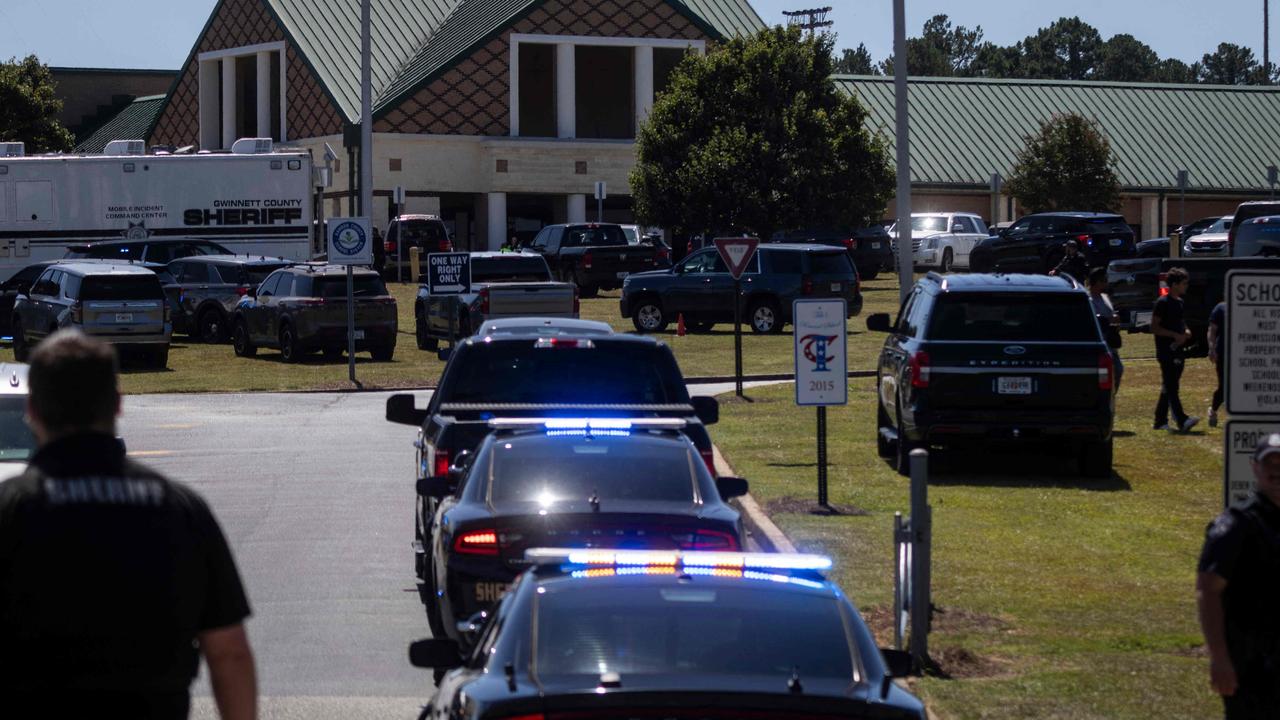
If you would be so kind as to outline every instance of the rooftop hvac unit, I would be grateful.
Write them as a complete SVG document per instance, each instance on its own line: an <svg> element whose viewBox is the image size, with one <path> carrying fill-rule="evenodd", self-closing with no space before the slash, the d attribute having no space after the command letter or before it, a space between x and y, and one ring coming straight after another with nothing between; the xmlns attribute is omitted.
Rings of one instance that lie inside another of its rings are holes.
<svg viewBox="0 0 1280 720"><path fill-rule="evenodd" d="M25 144L22 142L0 142L0 157L23 157L25 154Z"/></svg>
<svg viewBox="0 0 1280 720"><path fill-rule="evenodd" d="M107 143L102 154L110 156L131 155L146 155L146 149L145 141L138 139L131 140L113 140Z"/></svg>
<svg viewBox="0 0 1280 720"><path fill-rule="evenodd" d="M272 138L267 138L242 138L235 141L232 146L231 151L234 154L268 154L273 152L273 143Z"/></svg>

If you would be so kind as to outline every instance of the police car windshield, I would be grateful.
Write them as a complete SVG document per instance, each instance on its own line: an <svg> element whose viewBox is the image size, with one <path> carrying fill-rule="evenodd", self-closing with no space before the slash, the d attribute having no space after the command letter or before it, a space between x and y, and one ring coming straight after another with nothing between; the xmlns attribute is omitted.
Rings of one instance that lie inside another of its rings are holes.
<svg viewBox="0 0 1280 720"><path fill-rule="evenodd" d="M1024 342L1044 341L1100 342L1100 334L1088 300L1083 294L1016 294L1001 293L990 296L947 295L940 299L927 334L929 340Z"/></svg>
<svg viewBox="0 0 1280 720"><path fill-rule="evenodd" d="M494 444L490 497L492 504L534 502L546 505L559 501L581 501L595 495L606 509L608 500L693 502L695 481L693 460L685 443L643 436L623 437L534 436Z"/></svg>
<svg viewBox="0 0 1280 720"><path fill-rule="evenodd" d="M19 462L29 460L35 449L36 441L24 419L26 397L19 395L0 397L0 462Z"/></svg>
<svg viewBox="0 0 1280 720"><path fill-rule="evenodd" d="M539 677L554 675L586 675L597 677L607 671L627 675L704 673L777 677L779 689L797 668L802 678L853 679L853 652L835 598L801 592L788 592L784 588L701 586L695 581L684 585L614 588L595 586L585 578L580 586L562 586L538 597L536 666Z"/></svg>

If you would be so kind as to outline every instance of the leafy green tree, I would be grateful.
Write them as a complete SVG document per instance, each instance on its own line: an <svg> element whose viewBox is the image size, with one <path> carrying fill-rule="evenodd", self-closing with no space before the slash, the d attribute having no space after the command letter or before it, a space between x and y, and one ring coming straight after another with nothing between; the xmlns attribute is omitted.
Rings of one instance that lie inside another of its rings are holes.
<svg viewBox="0 0 1280 720"><path fill-rule="evenodd" d="M34 54L20 60L12 57L8 62L0 63L0 141L24 141L28 153L70 151L74 144L73 135L57 121L57 113L62 109L62 102L56 97L55 86L49 68L42 64Z"/></svg>
<svg viewBox="0 0 1280 720"><path fill-rule="evenodd" d="M1204 83L1227 85L1246 84L1259 81L1258 69L1259 65L1250 49L1230 43L1220 43L1214 53L1203 55L1199 78Z"/></svg>
<svg viewBox="0 0 1280 720"><path fill-rule="evenodd" d="M1128 34L1117 34L1103 44L1094 78L1098 80L1125 82L1148 82L1155 79L1160 61L1158 54L1150 47Z"/></svg>
<svg viewBox="0 0 1280 720"><path fill-rule="evenodd" d="M907 43L907 63L909 74L917 76L949 77L966 75L982 44L983 32L980 26L971 30L963 26L953 26L948 16L944 14L938 14L926 21L920 37L908 38ZM892 57L882 63L885 74L894 74Z"/></svg>
<svg viewBox="0 0 1280 720"><path fill-rule="evenodd" d="M1114 169L1115 159L1108 140L1097 123L1077 114L1058 115L1045 122L1037 135L1028 137L1006 184L1007 191L1031 212L1076 210L1091 211L1113 211L1120 205L1120 185Z"/></svg>
<svg viewBox="0 0 1280 720"><path fill-rule="evenodd" d="M1026 77L1051 79L1078 80L1091 79L1101 58L1103 42L1097 30L1077 17L1056 19L1049 27L1040 29L1037 34L1026 38L1023 42L1023 60Z"/></svg>
<svg viewBox="0 0 1280 720"><path fill-rule="evenodd" d="M845 49L841 51L841 56L835 63L836 72L841 74L864 75L879 75L880 72L865 44L860 43L856 49Z"/></svg>
<svg viewBox="0 0 1280 720"><path fill-rule="evenodd" d="M806 37L797 29L774 27L748 37L730 39L705 56L691 55L673 71L668 89L658 99L637 137L637 162L629 178L638 222L670 228L678 233L751 231L765 238L775 230L816 225L857 226L880 217L895 182L885 139L867 129L867 112L855 98L841 93L829 79L834 69L831 38L823 34Z"/></svg>
<svg viewBox="0 0 1280 720"><path fill-rule="evenodd" d="M1200 72L1200 63L1189 65L1177 59L1169 58L1159 62L1153 73L1152 80L1159 83L1171 83L1186 84L1195 83Z"/></svg>

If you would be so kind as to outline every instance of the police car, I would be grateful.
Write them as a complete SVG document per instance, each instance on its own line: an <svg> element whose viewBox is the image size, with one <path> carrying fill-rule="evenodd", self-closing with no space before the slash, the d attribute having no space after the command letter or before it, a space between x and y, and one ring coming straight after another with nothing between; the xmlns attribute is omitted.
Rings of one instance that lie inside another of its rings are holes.
<svg viewBox="0 0 1280 720"><path fill-rule="evenodd" d="M476 720L494 718L601 720L612 718L811 720L834 718L925 719L922 703L892 681L883 656L852 603L824 575L832 561L819 555L535 548L524 554L531 566L483 625L474 628L478 648L464 659L454 639L427 639L411 644L410 659L415 666L447 670L422 717ZM899 666L902 653L885 652Z"/></svg>
<svg viewBox="0 0 1280 720"><path fill-rule="evenodd" d="M0 363L0 481L19 475L25 471L29 460L36 450L36 441L24 418L29 390L27 365L16 363Z"/></svg>
<svg viewBox="0 0 1280 720"><path fill-rule="evenodd" d="M489 421L490 433L473 454L463 450L448 474L419 481L419 493L439 501L431 531L430 587L435 591L425 604L433 634L469 643L457 623L491 607L524 568L526 548L551 545L585 548L740 551L744 535L740 514L725 502L748 491L745 479L711 476L694 445L682 432L687 421L680 418L500 418Z"/></svg>

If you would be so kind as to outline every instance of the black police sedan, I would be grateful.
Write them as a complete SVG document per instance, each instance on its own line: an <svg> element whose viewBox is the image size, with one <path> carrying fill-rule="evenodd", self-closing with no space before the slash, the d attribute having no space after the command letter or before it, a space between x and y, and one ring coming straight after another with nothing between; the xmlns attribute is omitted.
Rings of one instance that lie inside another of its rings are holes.
<svg viewBox="0 0 1280 720"><path fill-rule="evenodd" d="M686 422L678 418L646 418L642 419L510 418L490 421L494 430L471 456L458 459L448 475L426 478L418 484L423 496L440 499L431 531L432 582L437 593L426 609L433 633L459 638L456 623L492 606L524 567L524 550L530 547L552 545L586 548L740 550L743 535L739 513L724 502L729 497L746 494L746 482L738 478L712 478L693 443L680 432Z"/></svg>
<svg viewBox="0 0 1280 720"><path fill-rule="evenodd" d="M602 720L620 718L802 720L833 718L925 719L922 703L890 680L886 657L900 674L909 662L898 652L880 651L852 603L822 574L831 561L820 556L785 554L531 549L525 555L534 568L522 575L485 624L474 629L481 645L464 661L454 640L426 639L412 644L409 657L416 666L449 669L421 717L477 720L495 718Z"/></svg>

